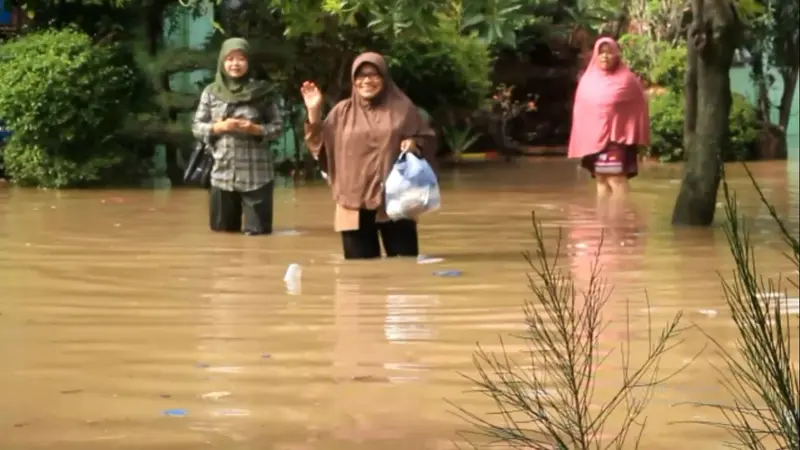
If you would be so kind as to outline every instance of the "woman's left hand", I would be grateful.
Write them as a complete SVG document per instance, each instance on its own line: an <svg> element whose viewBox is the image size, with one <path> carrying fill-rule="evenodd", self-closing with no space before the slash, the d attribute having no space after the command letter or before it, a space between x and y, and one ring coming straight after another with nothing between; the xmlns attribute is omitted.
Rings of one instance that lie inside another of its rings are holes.
<svg viewBox="0 0 800 450"><path fill-rule="evenodd" d="M405 139L400 143L400 148L402 152L409 152L418 156L421 153L416 143L413 139Z"/></svg>
<svg viewBox="0 0 800 450"><path fill-rule="evenodd" d="M239 119L239 130L242 132L253 135L260 135L262 131L262 127L255 123L245 119Z"/></svg>

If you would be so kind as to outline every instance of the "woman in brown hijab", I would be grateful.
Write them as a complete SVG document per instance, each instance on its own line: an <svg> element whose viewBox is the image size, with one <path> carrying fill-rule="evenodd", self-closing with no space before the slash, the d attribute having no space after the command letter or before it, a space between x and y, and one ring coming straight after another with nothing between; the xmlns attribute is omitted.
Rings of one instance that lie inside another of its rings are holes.
<svg viewBox="0 0 800 450"><path fill-rule="evenodd" d="M419 252L416 222L409 219L390 221L386 215L384 201L384 182L401 151L408 151L424 157L433 165L437 142L435 133L423 119L413 103L391 80L386 62L380 54L368 52L356 57L352 67L352 92L350 98L341 101L322 119L323 96L319 88L312 82L305 82L301 90L307 110L305 139L310 152L325 164L335 203L334 229L341 232L345 259L368 259L381 257L380 240L387 256L417 256Z"/></svg>

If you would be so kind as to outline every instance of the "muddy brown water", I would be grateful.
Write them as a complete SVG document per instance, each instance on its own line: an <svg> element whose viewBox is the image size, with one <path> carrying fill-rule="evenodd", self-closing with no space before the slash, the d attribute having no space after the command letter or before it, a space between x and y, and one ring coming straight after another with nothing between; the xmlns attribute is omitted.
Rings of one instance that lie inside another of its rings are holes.
<svg viewBox="0 0 800 450"><path fill-rule="evenodd" d="M196 190L62 191L0 189L0 447L4 450L186 449L369 450L446 449L464 425L444 399L478 412L490 410L484 398L473 393L459 373L475 374L471 359L476 342L497 351L499 337L522 331L521 301L529 295L521 251L532 248L530 214L534 209L554 242L557 228L562 227L567 260L579 285L586 280L591 254L601 235L590 182L568 161L550 161L463 168L443 177L445 207L421 223L422 252L445 260L431 265L412 261L342 262L339 237L331 231L332 206L326 186L303 186L276 190L276 236L262 237L211 234L206 227L206 197ZM731 346L736 333L720 291L719 271L728 277L732 265L722 230L675 230L668 224L681 173L678 166L648 166L634 182L628 225L606 232L602 262L615 289L603 315L613 323L600 337L603 347L617 347L626 338L624 320L629 309L635 360L643 353L649 311L654 326L661 326L682 309L687 324L694 323ZM695 450L722 448L723 432L680 421L709 419L713 413L679 403L728 400L711 365L721 361L714 351L706 350L697 361L654 392L643 449L667 449L691 441ZM782 257L779 237L741 170L731 165L729 174L752 225L762 273L797 277L796 269ZM798 176L783 163L762 163L751 166L770 199L797 232ZM679 368L707 343L700 333L689 331L684 342L664 358L663 371ZM618 357L600 368L598 396L619 382ZM302 265L302 283L289 294L281 278L291 262ZM436 270L460 270L460 277L434 277Z"/></svg>

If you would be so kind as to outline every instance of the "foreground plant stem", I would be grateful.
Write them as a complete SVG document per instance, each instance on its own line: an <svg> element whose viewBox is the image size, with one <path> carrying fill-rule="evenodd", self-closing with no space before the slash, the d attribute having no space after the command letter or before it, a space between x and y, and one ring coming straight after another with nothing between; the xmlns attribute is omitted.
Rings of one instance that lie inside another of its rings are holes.
<svg viewBox="0 0 800 450"><path fill-rule="evenodd" d="M733 398L732 404L696 404L721 411L725 421L704 423L727 430L733 439L729 447L755 450L800 449L800 375L792 356L797 357L796 343L792 339L790 315L782 301L788 298L780 280L766 279L758 273L748 225L738 210L736 196L723 180L726 218L725 232L736 267L732 282L722 281L725 297L738 331L737 350L731 353L717 340L706 334L717 348L725 364L724 369L718 369L721 382ZM783 239L786 250L785 254L795 269L800 269L800 245L795 234L790 232L773 207L767 200L751 173L745 165L746 171L762 202L767 208ZM798 286L797 280L787 279L796 290Z"/></svg>
<svg viewBox="0 0 800 450"><path fill-rule="evenodd" d="M653 395L654 387L668 379L659 377L660 358L676 344L681 316L679 312L655 338L650 325L648 350L643 362L637 366L631 364L630 315L626 317L628 334L620 349L622 368L621 385L605 403L599 404L595 396L597 376L602 365L615 350L600 355L599 335L609 322L602 320L602 312L610 294L610 288L600 274L599 259L602 243L593 262L587 288L580 292L571 277L558 267L561 254L561 232L553 256L547 252L542 225L533 217L535 252L524 255L531 268L529 287L534 296L524 302L526 330L521 336L527 347L525 364L516 361L504 347L500 356L487 352L479 346L473 358L478 375L469 379L481 394L491 398L496 408L497 419L490 420L456 406L461 417L472 426L465 434L473 448L494 448L498 441L509 448L581 450L619 448L629 443L637 448L646 422L643 416L644 409ZM613 431L607 430L609 420L615 412L622 416L622 423Z"/></svg>

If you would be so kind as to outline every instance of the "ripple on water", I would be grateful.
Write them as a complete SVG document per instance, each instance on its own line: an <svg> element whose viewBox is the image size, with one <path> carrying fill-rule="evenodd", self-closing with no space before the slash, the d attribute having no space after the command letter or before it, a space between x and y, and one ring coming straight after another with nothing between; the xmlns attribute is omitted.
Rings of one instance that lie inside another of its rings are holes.
<svg viewBox="0 0 800 450"><path fill-rule="evenodd" d="M720 288L720 276L729 280L732 267L722 230L682 231L668 224L679 172L644 169L634 185L633 202L625 227L602 227L587 179L576 179L574 164L553 161L466 173L444 183L445 209L421 222L421 247L431 260L344 262L329 224L330 196L325 187L304 187L292 192L277 190L277 236L252 238L206 232L204 193L196 190L56 193L16 190L0 199L0 270L3 283L0 305L0 447L21 450L57 447L61 450L128 449L245 449L266 441L278 449L373 450L442 449L462 426L443 398L479 412L488 406L484 398L466 392L472 387L461 374L475 376L472 356L477 342L488 352L506 351L523 362L533 360L545 365L542 353L516 337L524 332L522 299L531 299L522 251L533 251L530 210L543 222L549 252L555 249L560 230L563 251L561 265L583 290L597 260L614 288L602 314L610 323L600 336L601 350L618 349L627 339L633 342L634 359L640 358L648 342L648 326L660 327L679 312L732 349L737 337ZM644 446L655 450L672 448L689 436L697 450L718 449L721 434L697 427L666 424L697 414L674 403L727 400L709 367L719 357L708 351L655 392ZM760 271L797 277L797 272L779 253L774 231L741 173L728 172L745 214L753 218L754 234ZM798 214L797 182L776 176L775 166L756 166L781 214ZM661 366L664 374L682 367L706 345L700 333L688 332L684 343L667 355ZM598 395L608 395L620 381L618 355L599 368ZM797 292L769 294L764 298L797 315ZM290 263L302 266L297 288L288 292L283 277ZM459 271L460 277L437 277L434 271ZM559 387L552 383L544 389L553 395ZM602 236L604 252L595 257Z"/></svg>

